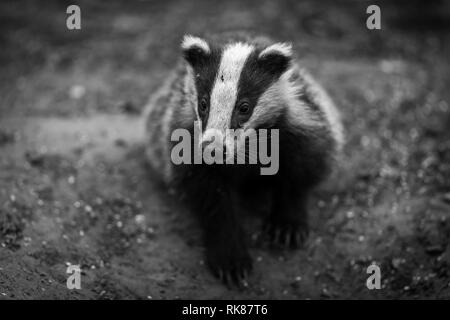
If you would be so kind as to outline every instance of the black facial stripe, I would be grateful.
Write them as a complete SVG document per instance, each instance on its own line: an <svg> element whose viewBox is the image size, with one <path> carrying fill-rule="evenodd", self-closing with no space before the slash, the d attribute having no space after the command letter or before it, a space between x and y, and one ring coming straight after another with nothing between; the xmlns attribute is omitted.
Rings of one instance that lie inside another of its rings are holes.
<svg viewBox="0 0 450 320"><path fill-rule="evenodd" d="M284 70L275 71L270 68L266 68L258 58L260 50L255 50L247 59L244 65L238 84L238 89L236 103L232 116L230 127L234 129L239 127L250 118L253 111L259 98L279 77ZM244 116L240 115L238 108L239 104L242 99L246 99L249 103L250 107L250 111Z"/></svg>
<svg viewBox="0 0 450 320"><path fill-rule="evenodd" d="M203 97L207 98L208 107L208 111L202 116L199 111L202 123L202 129L205 130L207 123L209 115L210 103L210 97L211 93L218 71L222 54L222 50L215 48L211 48L211 52L207 58L202 60L193 67L194 71L195 83L198 97L197 106L198 111L199 105Z"/></svg>

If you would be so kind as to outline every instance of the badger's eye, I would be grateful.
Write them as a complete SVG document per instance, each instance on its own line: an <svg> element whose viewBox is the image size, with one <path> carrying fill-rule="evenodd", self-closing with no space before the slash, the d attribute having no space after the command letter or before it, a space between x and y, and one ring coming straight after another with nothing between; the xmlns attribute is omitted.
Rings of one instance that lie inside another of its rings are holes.
<svg viewBox="0 0 450 320"><path fill-rule="evenodd" d="M248 113L250 110L250 106L248 102L246 101L239 103L238 109L240 114L248 114Z"/></svg>
<svg viewBox="0 0 450 320"><path fill-rule="evenodd" d="M203 97L200 102L200 104L199 108L202 113L205 113L207 110L208 106L207 99L204 97Z"/></svg>

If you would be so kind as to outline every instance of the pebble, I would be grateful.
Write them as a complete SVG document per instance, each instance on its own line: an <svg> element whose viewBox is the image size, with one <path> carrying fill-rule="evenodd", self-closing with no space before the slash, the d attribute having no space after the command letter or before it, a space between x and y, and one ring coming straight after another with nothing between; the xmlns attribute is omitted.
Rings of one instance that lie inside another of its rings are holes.
<svg viewBox="0 0 450 320"><path fill-rule="evenodd" d="M69 93L70 98L77 100L82 98L86 93L86 89L84 86L80 85L74 85L70 88Z"/></svg>
<svg viewBox="0 0 450 320"><path fill-rule="evenodd" d="M68 183L70 184L74 184L75 182L75 177L71 175L71 176L68 177Z"/></svg>
<svg viewBox="0 0 450 320"><path fill-rule="evenodd" d="M143 224L145 221L145 216L143 214L139 214L135 216L135 220L136 224Z"/></svg>
<svg viewBox="0 0 450 320"><path fill-rule="evenodd" d="M405 259L399 258L393 258L391 264L392 262L392 266L396 269L398 269L402 263L403 264L405 261Z"/></svg>

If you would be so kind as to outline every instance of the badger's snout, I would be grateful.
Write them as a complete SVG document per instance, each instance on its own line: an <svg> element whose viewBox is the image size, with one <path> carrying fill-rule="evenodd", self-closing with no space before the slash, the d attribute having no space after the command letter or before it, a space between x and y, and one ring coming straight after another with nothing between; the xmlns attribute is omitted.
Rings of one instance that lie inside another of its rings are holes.
<svg viewBox="0 0 450 320"><path fill-rule="evenodd" d="M232 158L234 154L234 139L230 138L224 133L220 130L210 128L205 131L200 141L201 149L204 155L207 154L214 158L223 160L224 161L219 163L224 163Z"/></svg>

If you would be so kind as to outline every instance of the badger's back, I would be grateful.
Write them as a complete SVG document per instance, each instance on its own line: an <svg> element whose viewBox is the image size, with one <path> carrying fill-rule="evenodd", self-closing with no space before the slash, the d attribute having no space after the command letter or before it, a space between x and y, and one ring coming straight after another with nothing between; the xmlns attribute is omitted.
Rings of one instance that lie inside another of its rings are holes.
<svg viewBox="0 0 450 320"><path fill-rule="evenodd" d="M175 70L172 70L163 84L151 97L144 110L146 155L149 162L153 169L161 174L161 178L165 183L169 183L171 178L170 143L170 137L174 121L174 116L179 116L181 112L175 112L177 108L186 110L185 117L189 120L193 115L193 109L184 105L186 100L187 94L185 91L186 68L183 63L179 63Z"/></svg>

